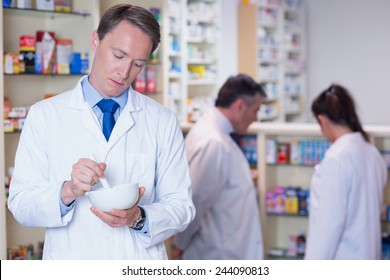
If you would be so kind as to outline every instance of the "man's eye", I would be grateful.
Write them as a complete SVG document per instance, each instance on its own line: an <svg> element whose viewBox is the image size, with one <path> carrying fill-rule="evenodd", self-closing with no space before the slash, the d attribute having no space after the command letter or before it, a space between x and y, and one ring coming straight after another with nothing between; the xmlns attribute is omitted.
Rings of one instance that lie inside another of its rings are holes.
<svg viewBox="0 0 390 280"><path fill-rule="evenodd" d="M142 68L144 65L144 63L135 62L134 64L137 68L138 67Z"/></svg>
<svg viewBox="0 0 390 280"><path fill-rule="evenodd" d="M122 59L124 57L122 55L118 55L114 54L114 57L118 59Z"/></svg>

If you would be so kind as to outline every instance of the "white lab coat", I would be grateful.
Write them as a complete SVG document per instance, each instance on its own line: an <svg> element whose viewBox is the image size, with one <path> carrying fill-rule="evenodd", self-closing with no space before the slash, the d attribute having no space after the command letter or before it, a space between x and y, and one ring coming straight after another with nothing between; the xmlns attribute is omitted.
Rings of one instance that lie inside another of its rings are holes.
<svg viewBox="0 0 390 280"><path fill-rule="evenodd" d="M214 107L200 119L189 132L185 140L187 155L189 161L193 192L193 199L197 212L194 220L185 231L176 235L176 245L183 250L182 259L263 259L263 243L260 224L259 210L256 197L255 187L251 176L248 162L240 148L232 139L229 134L233 129L228 119Z"/></svg>
<svg viewBox="0 0 390 280"><path fill-rule="evenodd" d="M315 172L311 180L309 227L305 259L379 259L381 255L381 235L380 214L383 197L383 193L387 178L387 168L383 158L374 146L365 141L359 132L344 135L336 140L327 151L322 162L315 167Z"/></svg>
<svg viewBox="0 0 390 280"><path fill-rule="evenodd" d="M190 180L182 133L176 117L173 113L152 100L130 89L127 103L117 121L107 144L98 121L88 104L83 99L81 79L74 89L55 97L41 101L31 107L21 137L16 155L14 171L10 189L9 208L18 222L26 226L46 227L43 259L167 259L164 241L174 234L185 229L194 216L195 211L191 198ZM128 182L136 182L147 189L139 204L144 207L149 217L150 237L127 227L113 228L105 224L90 211L91 204L87 196L79 197L75 203L75 207L62 218L59 205L60 190L64 181L69 180L73 164L83 157L91 157L92 153L96 155L98 161L107 163L105 174L108 180L112 185Z"/></svg>

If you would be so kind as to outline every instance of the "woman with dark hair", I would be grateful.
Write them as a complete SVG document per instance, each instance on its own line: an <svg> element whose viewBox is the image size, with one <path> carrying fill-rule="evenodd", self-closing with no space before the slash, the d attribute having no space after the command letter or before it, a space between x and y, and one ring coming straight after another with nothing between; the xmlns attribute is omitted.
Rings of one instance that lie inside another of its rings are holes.
<svg viewBox="0 0 390 280"><path fill-rule="evenodd" d="M379 259L381 255L381 237L380 214L383 197L383 191L387 178L387 168L383 158L375 147L369 143L367 134L364 130L357 115L353 99L346 89L339 85L333 84L330 88L322 92L312 103L312 111L320 126L323 134L332 144L321 163L315 167L315 171L311 182L309 227L305 259Z"/></svg>

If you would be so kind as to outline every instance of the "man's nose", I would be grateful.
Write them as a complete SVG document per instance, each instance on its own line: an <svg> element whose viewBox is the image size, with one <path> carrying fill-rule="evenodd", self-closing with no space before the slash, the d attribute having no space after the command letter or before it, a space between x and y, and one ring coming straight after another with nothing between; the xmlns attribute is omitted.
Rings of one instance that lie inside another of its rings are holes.
<svg viewBox="0 0 390 280"><path fill-rule="evenodd" d="M120 76L124 79L128 78L130 74L132 66L132 62L130 61L131 62L122 63L122 64L119 71Z"/></svg>

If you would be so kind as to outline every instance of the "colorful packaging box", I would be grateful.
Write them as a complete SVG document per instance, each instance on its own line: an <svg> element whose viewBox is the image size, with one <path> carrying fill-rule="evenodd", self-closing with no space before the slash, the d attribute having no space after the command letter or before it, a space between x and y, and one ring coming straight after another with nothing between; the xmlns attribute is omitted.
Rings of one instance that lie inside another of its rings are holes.
<svg viewBox="0 0 390 280"><path fill-rule="evenodd" d="M54 0L54 10L58 12L71 12L72 10L72 1L70 0Z"/></svg>
<svg viewBox="0 0 390 280"><path fill-rule="evenodd" d="M35 45L35 37L31 35L22 35L19 39L19 50L22 62L24 65L24 72L27 73L34 73L35 71L35 54L36 50Z"/></svg>
<svg viewBox="0 0 390 280"><path fill-rule="evenodd" d="M61 38L63 39L57 39L56 52L56 73L59 74L70 74L70 66L73 50L73 46L72 41L71 39L67 39Z"/></svg>
<svg viewBox="0 0 390 280"><path fill-rule="evenodd" d="M277 146L277 154L278 164L288 164L289 162L290 151L290 147L289 143L278 143Z"/></svg>
<svg viewBox="0 0 390 280"><path fill-rule="evenodd" d="M277 187L276 187L274 191L275 207L275 213L282 214L286 213L285 212L286 198L285 188L283 187L279 186Z"/></svg>
<svg viewBox="0 0 390 280"><path fill-rule="evenodd" d="M83 53L73 53L71 57L70 72L73 74L87 74L89 70L89 57L88 53L87 53L81 52Z"/></svg>
<svg viewBox="0 0 390 280"><path fill-rule="evenodd" d="M294 187L288 187L285 192L286 196L285 211L287 214L298 214L298 209L299 205L298 200L298 189Z"/></svg>
<svg viewBox="0 0 390 280"><path fill-rule="evenodd" d="M305 189L299 189L297 194L298 196L298 214L301 215L308 215L308 204L309 190Z"/></svg>
<svg viewBox="0 0 390 280"><path fill-rule="evenodd" d="M274 191L267 191L266 194L266 212L271 214L275 213L275 206Z"/></svg>
<svg viewBox="0 0 390 280"><path fill-rule="evenodd" d="M303 164L302 163L302 146L300 142L296 141L291 141L290 146L290 164L297 165Z"/></svg>
<svg viewBox="0 0 390 280"><path fill-rule="evenodd" d="M41 73L48 74L55 73L55 60L56 56L55 54L56 44L55 33L50 31L37 31L36 36L36 40L37 44L36 49L36 55L42 60L36 59L35 62L41 65L35 66L39 69L43 69ZM37 53L40 52L40 54ZM39 48L38 46L39 43Z"/></svg>

